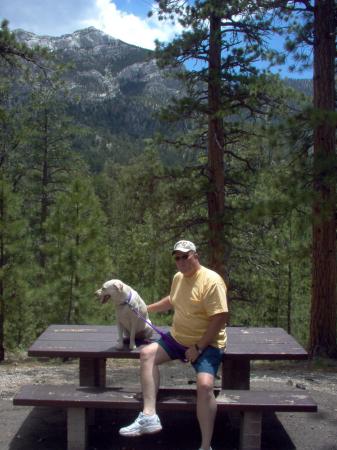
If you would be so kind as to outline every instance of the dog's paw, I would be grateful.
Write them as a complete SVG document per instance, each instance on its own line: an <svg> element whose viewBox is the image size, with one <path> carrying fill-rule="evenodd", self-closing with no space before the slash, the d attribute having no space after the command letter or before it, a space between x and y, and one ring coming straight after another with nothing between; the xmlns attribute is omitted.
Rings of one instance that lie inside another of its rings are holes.
<svg viewBox="0 0 337 450"><path fill-rule="evenodd" d="M136 345L131 343L129 345L129 349L131 350L135 350L136 349Z"/></svg>

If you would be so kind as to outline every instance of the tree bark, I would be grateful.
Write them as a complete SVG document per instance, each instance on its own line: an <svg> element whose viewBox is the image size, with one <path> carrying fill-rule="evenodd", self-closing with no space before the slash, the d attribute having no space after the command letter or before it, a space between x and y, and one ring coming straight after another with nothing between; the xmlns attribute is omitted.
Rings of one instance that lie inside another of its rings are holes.
<svg viewBox="0 0 337 450"><path fill-rule="evenodd" d="M209 262L210 267L224 277L225 276L224 263L225 254L224 237L224 163L223 159L224 147L224 134L222 118L219 113L221 110L221 17L217 16L213 11L210 16L209 62L208 99L209 114L208 125L208 168L210 180L210 187L207 194L208 210L209 238L210 259Z"/></svg>
<svg viewBox="0 0 337 450"><path fill-rule="evenodd" d="M314 104L316 119L314 127L314 182L313 221L312 276L312 295L310 325L309 351L311 355L332 356L336 355L336 203L336 191L333 171L336 141L334 125L327 115L335 110L335 81L334 77L335 61L335 45L334 0L315 0L314 15Z"/></svg>
<svg viewBox="0 0 337 450"><path fill-rule="evenodd" d="M5 360L5 356L4 335L5 313L4 287L3 281L1 278L0 283L0 362ZM0 267L3 271L5 265L4 242L3 229L0 236ZM4 213L5 215L4 206L4 197L3 186L2 186L0 195L0 217L3 222L5 221Z"/></svg>
<svg viewBox="0 0 337 450"><path fill-rule="evenodd" d="M41 192L40 215L40 236L39 259L39 263L41 268L45 268L46 264L46 255L44 247L46 243L46 232L44 226L48 216L49 199L48 196L49 172L49 164L48 160L49 156L49 141L48 137L49 129L49 114L47 110L44 111L43 134L43 158L42 163L41 186Z"/></svg>
<svg viewBox="0 0 337 450"><path fill-rule="evenodd" d="M292 316L293 294L293 266L291 258L290 257L287 265L288 279L287 302L287 330L288 334L292 334ZM289 242L291 243L293 242L292 221L292 214L290 214L289 223Z"/></svg>

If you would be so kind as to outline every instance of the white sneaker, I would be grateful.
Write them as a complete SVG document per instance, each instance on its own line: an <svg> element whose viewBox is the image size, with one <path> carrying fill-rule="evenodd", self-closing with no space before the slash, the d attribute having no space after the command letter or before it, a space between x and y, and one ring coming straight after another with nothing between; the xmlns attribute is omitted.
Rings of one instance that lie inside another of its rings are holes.
<svg viewBox="0 0 337 450"><path fill-rule="evenodd" d="M146 415L142 412L141 412L133 423L128 426L124 427L119 430L119 434L123 436L139 436L143 434L150 434L158 432L162 430L162 426L159 418L157 414L151 415L152 416Z"/></svg>

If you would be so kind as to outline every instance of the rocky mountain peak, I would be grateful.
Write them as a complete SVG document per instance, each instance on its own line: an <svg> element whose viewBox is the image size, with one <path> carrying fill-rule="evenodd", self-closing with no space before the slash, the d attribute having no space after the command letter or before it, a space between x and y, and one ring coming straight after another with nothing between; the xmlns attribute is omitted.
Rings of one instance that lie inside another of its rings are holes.
<svg viewBox="0 0 337 450"><path fill-rule="evenodd" d="M20 29L14 30L14 34L19 42L25 42L29 47L40 46L49 48L52 51L88 50L108 47L111 49L125 48L123 49L140 48L126 43L109 35L108 35L94 27L89 27L84 29L78 30L70 34L66 34L59 36L40 35Z"/></svg>
<svg viewBox="0 0 337 450"><path fill-rule="evenodd" d="M171 97L179 95L181 85L175 80L166 76L169 70L161 70L157 65L152 51L131 45L112 37L93 27L90 27L57 37L51 36L42 36L22 30L14 30L17 40L31 47L37 46L46 47L55 55L55 59L62 63L72 63L63 75L68 93L67 101L75 115L91 126L96 122L98 126L103 127L105 122L109 129L119 133L128 131L134 135L146 135L149 131L154 129L153 113Z"/></svg>

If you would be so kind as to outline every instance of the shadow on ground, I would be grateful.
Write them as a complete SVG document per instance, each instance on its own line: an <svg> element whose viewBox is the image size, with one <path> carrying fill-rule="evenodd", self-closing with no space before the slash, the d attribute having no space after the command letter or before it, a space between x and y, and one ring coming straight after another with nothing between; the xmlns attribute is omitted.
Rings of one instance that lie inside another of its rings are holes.
<svg viewBox="0 0 337 450"><path fill-rule="evenodd" d="M118 413L107 410L96 410L95 424L89 426L89 450L198 450L200 443L200 436L197 422L194 413L172 413L160 414L164 430L158 434L134 438L127 438L119 436L118 431L120 427L130 423L136 417L134 412L124 412ZM64 410L39 407L30 411L10 443L9 450L66 450L66 415ZM264 418L262 440L262 450L295 450L294 446L277 417L273 414ZM236 426L239 417L230 420L227 415L222 414L217 417L213 442L213 450L238 450L239 433Z"/></svg>

